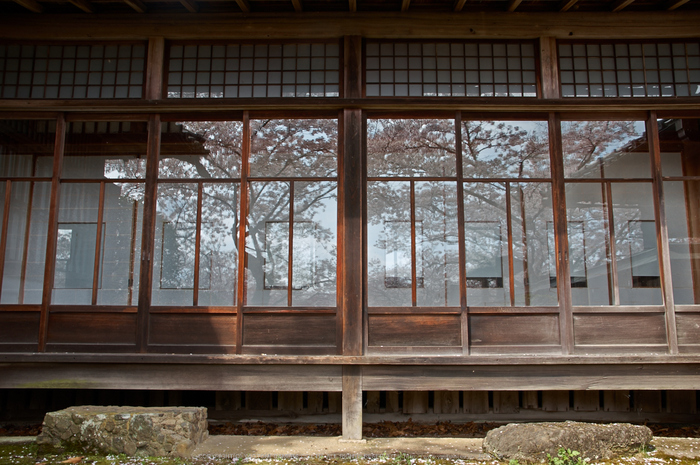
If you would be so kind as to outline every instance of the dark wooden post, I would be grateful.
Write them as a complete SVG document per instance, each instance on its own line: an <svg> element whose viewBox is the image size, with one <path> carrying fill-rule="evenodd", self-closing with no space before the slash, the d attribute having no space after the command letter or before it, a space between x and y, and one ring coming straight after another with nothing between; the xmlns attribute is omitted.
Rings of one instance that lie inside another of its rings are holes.
<svg viewBox="0 0 700 465"><path fill-rule="evenodd" d="M560 98L560 93L558 67L558 60L556 38L552 37L541 37L539 41L540 47L540 79L541 97L547 99Z"/></svg>
<svg viewBox="0 0 700 465"><path fill-rule="evenodd" d="M140 272L139 276L141 284L139 288L137 324L137 350L142 353L147 351L149 328L149 315L151 298L153 262L154 233L156 218L155 214L157 198L158 157L160 148L161 134L160 115L151 115L148 125L147 165L146 174L144 199Z"/></svg>
<svg viewBox="0 0 700 465"><path fill-rule="evenodd" d="M49 210L44 278L39 330L38 347L38 352L45 352L48 334L49 314L49 307L51 300L55 269L56 244L60 187L60 181L62 170L64 149L66 134L66 124L65 115L61 114L57 118L52 177ZM31 224L26 223L27 231ZM31 202L27 207L31 210ZM25 250L25 261L27 251Z"/></svg>
<svg viewBox="0 0 700 465"><path fill-rule="evenodd" d="M665 201L663 185L657 115L653 110L648 116L646 128L651 153L655 217L656 215L656 225L657 245L660 263L659 270L664 302L668 349L671 354L678 354L678 343L671 269L668 229L665 211Z"/></svg>
<svg viewBox="0 0 700 465"><path fill-rule="evenodd" d="M574 337L570 275L568 251L569 253L568 239L566 202L563 158L560 119L558 114L550 113L548 124L551 163L553 215L555 235L556 263L556 270L558 294L560 311L559 319L560 325L560 334L563 354L571 354L574 350Z"/></svg>
<svg viewBox="0 0 700 465"><path fill-rule="evenodd" d="M339 182L340 202L340 273L340 308L342 316L342 354L354 356L363 354L363 266L364 262L363 231L364 199L363 126L362 111L358 109L344 109L342 117L342 151ZM359 440L362 436L362 384L360 367L346 366L343 371L342 396L343 438L347 440ZM360 98L362 94L362 60L361 39L358 35L344 38L344 97L349 98Z"/></svg>

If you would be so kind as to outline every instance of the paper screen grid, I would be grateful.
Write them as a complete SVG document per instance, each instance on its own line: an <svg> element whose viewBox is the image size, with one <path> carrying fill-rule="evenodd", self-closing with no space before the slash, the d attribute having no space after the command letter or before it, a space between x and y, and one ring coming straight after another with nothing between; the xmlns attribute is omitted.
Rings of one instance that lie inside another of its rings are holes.
<svg viewBox="0 0 700 465"><path fill-rule="evenodd" d="M281 97L339 97L340 81L340 52L338 43L290 43L286 44L215 44L202 45L174 44L169 48L167 92L167 98L248 98Z"/></svg>
<svg viewBox="0 0 700 465"><path fill-rule="evenodd" d="M49 99L75 99L88 98L101 99L124 98L142 98L145 64L145 44L72 44L54 45L32 44L0 44L0 98Z"/></svg>
<svg viewBox="0 0 700 465"><path fill-rule="evenodd" d="M369 41L366 45L366 97L386 96L393 97L420 96L425 97L442 96L455 97L537 97L537 87L535 48L532 42L392 42Z"/></svg>
<svg viewBox="0 0 700 465"><path fill-rule="evenodd" d="M562 97L677 97L700 96L700 43L695 42L679 43L666 42L647 43L560 43L558 47Z"/></svg>

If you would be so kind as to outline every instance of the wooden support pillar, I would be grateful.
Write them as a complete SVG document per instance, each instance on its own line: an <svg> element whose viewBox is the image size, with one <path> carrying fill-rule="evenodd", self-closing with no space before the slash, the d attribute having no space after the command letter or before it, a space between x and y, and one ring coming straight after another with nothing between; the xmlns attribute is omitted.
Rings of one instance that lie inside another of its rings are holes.
<svg viewBox="0 0 700 465"><path fill-rule="evenodd" d="M358 441L362 439L362 383L361 368L357 366L343 366L342 394L342 436L343 440Z"/></svg>
<svg viewBox="0 0 700 465"><path fill-rule="evenodd" d="M160 115L152 115L149 120L148 129L147 162L145 185L142 239L140 270L139 275L142 284L139 289L137 323L137 350L142 353L147 352L149 329L149 317L151 297L151 289L153 266L153 247L156 218L155 214L157 197L158 160L161 136Z"/></svg>
<svg viewBox="0 0 700 465"><path fill-rule="evenodd" d="M540 37L540 65L541 87L541 94L542 98L549 99L560 98L557 45L556 38L552 37Z"/></svg>
<svg viewBox="0 0 700 465"><path fill-rule="evenodd" d="M48 335L49 313L49 307L51 300L54 279L56 252L56 240L58 232L58 216L60 185L63 163L63 159L66 131L66 124L65 115L60 114L57 119L51 187L51 192L49 202L49 212L44 276L38 342L38 352L45 352ZM32 205L27 205L30 210ZM31 224L27 224L28 229ZM26 250L24 259L26 260Z"/></svg>
<svg viewBox="0 0 700 465"><path fill-rule="evenodd" d="M165 41L163 37L153 37L149 39L148 50L148 55L146 79L146 99L151 100L157 100L162 98L163 92L163 72L165 48Z"/></svg>
<svg viewBox="0 0 700 465"><path fill-rule="evenodd" d="M674 355L679 353L672 276L668 228L666 216L665 199L661 163L659 131L656 112L651 111L647 120L647 135L651 152L654 199L654 207L656 220L657 250L659 251L661 288L663 293L665 310L666 329L668 348L669 353Z"/></svg>

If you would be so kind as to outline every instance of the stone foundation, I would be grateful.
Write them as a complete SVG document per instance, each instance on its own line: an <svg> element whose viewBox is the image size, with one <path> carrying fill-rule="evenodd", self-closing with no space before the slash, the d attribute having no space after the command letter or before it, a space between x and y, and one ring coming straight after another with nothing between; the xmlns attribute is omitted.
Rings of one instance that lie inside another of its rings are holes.
<svg viewBox="0 0 700 465"><path fill-rule="evenodd" d="M196 407L162 407L158 408L94 406L82 406L46 413L41 432L37 439L40 453L50 453L71 450L105 454L125 454L131 456L175 456L186 457L190 455L196 446L208 437L206 408Z"/></svg>

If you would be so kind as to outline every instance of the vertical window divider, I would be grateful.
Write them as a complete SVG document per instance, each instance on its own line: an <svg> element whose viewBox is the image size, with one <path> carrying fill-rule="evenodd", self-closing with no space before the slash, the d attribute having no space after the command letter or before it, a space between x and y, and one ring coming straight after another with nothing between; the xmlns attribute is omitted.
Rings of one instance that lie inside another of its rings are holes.
<svg viewBox="0 0 700 465"><path fill-rule="evenodd" d="M293 273L293 255L294 209L294 181L290 181L289 194L290 192L289 219L289 226L288 257L287 293L287 306L292 306L292 293L293 289L292 285Z"/></svg>
<svg viewBox="0 0 700 465"><path fill-rule="evenodd" d="M605 181L605 195L604 197L607 208L607 215L606 217L608 233L610 242L610 254L608 259L610 266L610 286L613 292L612 297L612 305L616 306L620 305L619 282L616 255L616 241L615 226L612 197L612 185L610 181Z"/></svg>
<svg viewBox="0 0 700 465"><path fill-rule="evenodd" d="M518 187L517 188L519 200L522 235L523 270L524 296L524 301L526 307L531 305L530 291L529 272L528 266L529 266L528 248L526 210L525 206L524 193L522 186L522 182L517 182Z"/></svg>
<svg viewBox="0 0 700 465"><path fill-rule="evenodd" d="M661 254L659 267L661 284L664 300L667 338L669 352L674 355L678 353L678 343L675 313L675 305L673 293L672 275L668 229L665 211L665 200L663 184L657 116L655 111L650 111L647 122L647 132L652 158L652 169L654 200L654 206L656 222L657 247Z"/></svg>
<svg viewBox="0 0 700 465"><path fill-rule="evenodd" d="M62 171L64 148L66 136L66 123L65 116L62 112L57 118L52 175L48 223L46 253L40 320L39 326L38 351L45 353L48 333L49 311L54 278L56 251L57 246L56 241L58 230L57 224L60 189L60 180ZM26 274L26 250L29 230L31 226L28 220L26 227L27 233L25 240L25 254L22 274ZM31 212L31 202L27 210ZM33 194L33 181L30 190ZM30 202L33 200L30 194ZM21 280L24 282L24 275Z"/></svg>
<svg viewBox="0 0 700 465"><path fill-rule="evenodd" d="M510 305L511 307L515 305L515 292L514 253L514 245L512 223L512 210L511 187L511 182L506 180L505 185L506 209L506 220L508 249L508 262L509 284L509 293Z"/></svg>
<svg viewBox="0 0 700 465"><path fill-rule="evenodd" d="M411 284L412 306L417 307L417 278L416 255L416 235L415 224L416 220L415 213L415 180L410 180L410 217L411 239L411 277L412 279Z"/></svg>
<svg viewBox="0 0 700 465"><path fill-rule="evenodd" d="M97 305L97 298L100 267L100 254L102 247L102 229L104 214L105 186L105 181L100 182L100 187L98 209L98 215L96 229L96 235L95 252L93 272L92 293L92 305Z"/></svg>
<svg viewBox="0 0 700 465"><path fill-rule="evenodd" d="M132 221L130 245L129 277L128 286L128 305L133 305L134 272L136 259L135 255L136 241L137 230L138 214L138 203L134 202L132 209Z"/></svg>
<svg viewBox="0 0 700 465"><path fill-rule="evenodd" d="M197 204L195 240L194 274L193 278L193 306L198 306L198 298L200 269L201 231L202 202L203 188L203 181L199 180L197 184Z"/></svg>
<svg viewBox="0 0 700 465"><path fill-rule="evenodd" d="M0 240L0 297L1 299L4 277L4 269L9 220L9 215L11 196L12 182L8 179L5 183L5 191L4 206L2 224L2 234Z"/></svg>
<svg viewBox="0 0 700 465"><path fill-rule="evenodd" d="M565 355L573 353L575 343L574 336L570 272L567 218L566 196L564 174L564 166L561 127L561 119L558 113L550 113L548 120L550 158L552 185L553 215L555 234L556 266L558 299L560 311L559 322L562 351Z"/></svg>
<svg viewBox="0 0 700 465"><path fill-rule="evenodd" d="M458 239L459 243L458 250L459 282L459 288L461 315L461 328L462 350L462 355L468 355L470 350L468 309L466 282L466 271L465 230L464 193L463 161L462 156L461 119L461 111L457 111L455 115L455 146L457 169L457 203Z"/></svg>
<svg viewBox="0 0 700 465"><path fill-rule="evenodd" d="M610 235L610 222L609 211L610 207L607 186L608 182L603 182L601 185L601 195L603 214L603 221L605 246L606 260L606 268L608 280L608 302L611 306L615 301L615 287L613 284L613 253L614 245L612 242ZM604 164L602 159L599 160L601 179L604 179Z"/></svg>
<svg viewBox="0 0 700 465"><path fill-rule="evenodd" d="M237 291L237 315L236 353L241 355L243 340L243 309L246 297L246 278L247 256L245 249L248 200L248 184L249 162L251 147L250 120L248 111L243 111L242 143L241 152L242 158L240 188L239 229L238 234L238 259L239 261Z"/></svg>
<svg viewBox="0 0 700 465"><path fill-rule="evenodd" d="M23 251L20 275L18 302L20 305L24 303L24 294L26 278L28 257L27 256L29 247L31 222L32 218L32 209L35 185L35 181L31 180L29 184L28 205L26 216L24 237L23 244ZM34 157L32 170L34 175L35 173L36 157ZM52 260L55 257L51 257Z"/></svg>
<svg viewBox="0 0 700 465"><path fill-rule="evenodd" d="M148 351L149 319L153 280L153 255L156 220L157 191L161 138L161 120L159 114L154 114L149 117L148 130L147 159L145 185L144 189L141 258L139 278L141 283L139 289L137 321L137 351L143 353Z"/></svg>

